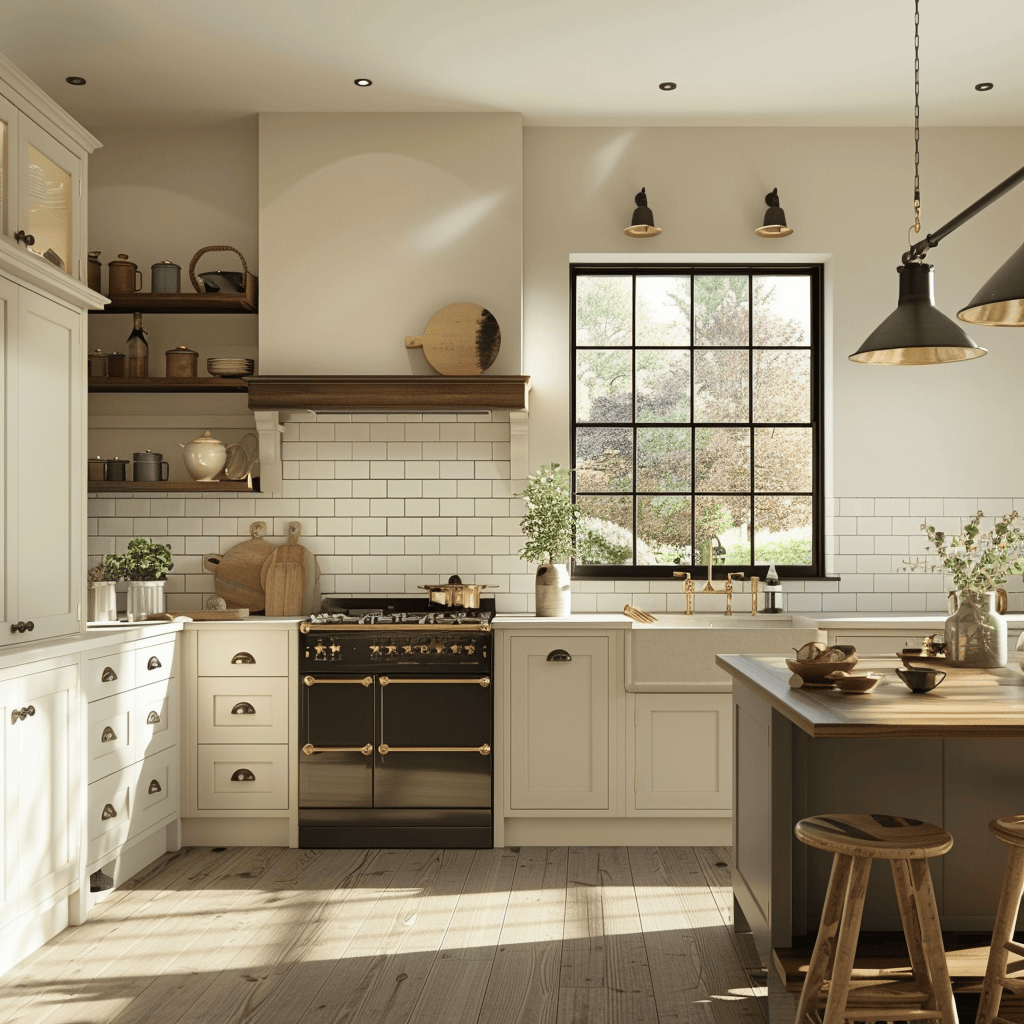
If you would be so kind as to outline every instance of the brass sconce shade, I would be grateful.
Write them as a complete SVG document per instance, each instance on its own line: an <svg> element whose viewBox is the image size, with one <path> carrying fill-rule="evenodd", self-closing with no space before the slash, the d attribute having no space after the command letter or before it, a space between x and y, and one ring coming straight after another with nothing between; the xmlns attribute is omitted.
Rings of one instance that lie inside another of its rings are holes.
<svg viewBox="0 0 1024 1024"><path fill-rule="evenodd" d="M762 226L755 229L755 234L768 238L779 238L787 236L793 233L793 229L787 226L785 215L779 204L778 190L775 188L765 196L765 201L768 207L765 214Z"/></svg>
<svg viewBox="0 0 1024 1024"><path fill-rule="evenodd" d="M967 306L958 312L958 318L966 322L989 326L1024 326L1024 245L1022 245L982 287Z"/></svg>
<svg viewBox="0 0 1024 1024"><path fill-rule="evenodd" d="M661 233L661 229L654 225L653 213L648 206L645 188L642 188L635 198L636 208L633 214L630 226L624 229L624 234L633 237L651 237Z"/></svg>
<svg viewBox="0 0 1024 1024"><path fill-rule="evenodd" d="M900 276L898 308L878 326L856 352L848 357L853 361L881 365L919 365L960 361L984 356L988 350L979 347L956 323L945 316L934 306L933 265L921 263L909 263L896 268Z"/></svg>

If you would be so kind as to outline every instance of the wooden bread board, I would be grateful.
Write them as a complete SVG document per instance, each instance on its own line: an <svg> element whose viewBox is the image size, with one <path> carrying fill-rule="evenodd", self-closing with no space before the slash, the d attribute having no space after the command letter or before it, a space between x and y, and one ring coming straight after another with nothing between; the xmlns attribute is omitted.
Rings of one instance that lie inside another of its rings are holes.
<svg viewBox="0 0 1024 1024"><path fill-rule="evenodd" d="M204 568L215 574L215 588L218 596L224 599L230 609L244 609L255 612L265 608L265 596L261 579L262 567L275 548L261 537L267 525L261 521L250 525L250 539L232 548L224 555L207 555L204 559Z"/></svg>
<svg viewBox="0 0 1024 1024"><path fill-rule="evenodd" d="M287 542L274 549L263 565L261 572L261 581L266 597L265 611L268 616L308 615L320 610L320 572L314 554L298 542L301 531L300 523L292 522L289 526L289 537Z"/></svg>
<svg viewBox="0 0 1024 1024"><path fill-rule="evenodd" d="M445 306L431 317L422 336L410 336L405 339L406 348L422 348L425 356L432 368L442 375L478 375L488 368L497 357L501 338L498 323L491 312L474 303L460 302Z"/></svg>

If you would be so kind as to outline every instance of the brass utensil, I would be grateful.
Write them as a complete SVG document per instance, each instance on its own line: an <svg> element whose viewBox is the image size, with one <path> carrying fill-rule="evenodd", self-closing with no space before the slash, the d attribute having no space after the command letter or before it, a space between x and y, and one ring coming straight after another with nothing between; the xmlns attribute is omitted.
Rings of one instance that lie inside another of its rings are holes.
<svg viewBox="0 0 1024 1024"><path fill-rule="evenodd" d="M622 610L624 614L635 621L643 623L652 623L658 621L654 615L635 607L627 603Z"/></svg>

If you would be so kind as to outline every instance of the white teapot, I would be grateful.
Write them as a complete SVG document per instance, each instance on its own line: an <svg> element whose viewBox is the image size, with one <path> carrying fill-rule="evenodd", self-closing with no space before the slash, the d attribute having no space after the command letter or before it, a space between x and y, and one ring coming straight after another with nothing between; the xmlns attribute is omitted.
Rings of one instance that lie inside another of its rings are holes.
<svg viewBox="0 0 1024 1024"><path fill-rule="evenodd" d="M179 444L183 449L183 459L187 470L194 480L204 482L213 482L227 461L227 448L222 442L211 437L210 431L206 431L202 437L198 437L187 444Z"/></svg>

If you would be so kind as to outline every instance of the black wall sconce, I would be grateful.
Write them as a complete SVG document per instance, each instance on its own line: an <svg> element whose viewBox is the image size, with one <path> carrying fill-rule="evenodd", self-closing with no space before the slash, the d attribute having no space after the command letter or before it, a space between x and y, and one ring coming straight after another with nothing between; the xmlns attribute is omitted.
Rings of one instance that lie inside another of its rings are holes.
<svg viewBox="0 0 1024 1024"><path fill-rule="evenodd" d="M787 226L785 215L780 206L777 187L764 197L768 208L766 211L762 225L755 230L755 234L768 238L781 238L793 233L793 229Z"/></svg>
<svg viewBox="0 0 1024 1024"><path fill-rule="evenodd" d="M653 213L647 204L646 189L642 188L635 198L636 208L633 214L630 226L624 229L624 234L633 237L651 237L661 233L661 229L654 225Z"/></svg>

